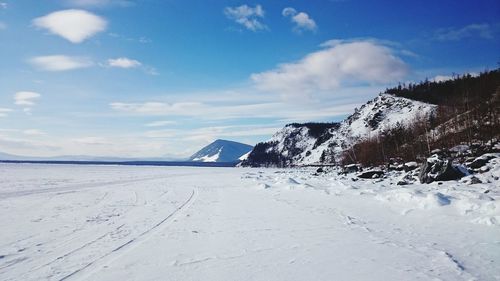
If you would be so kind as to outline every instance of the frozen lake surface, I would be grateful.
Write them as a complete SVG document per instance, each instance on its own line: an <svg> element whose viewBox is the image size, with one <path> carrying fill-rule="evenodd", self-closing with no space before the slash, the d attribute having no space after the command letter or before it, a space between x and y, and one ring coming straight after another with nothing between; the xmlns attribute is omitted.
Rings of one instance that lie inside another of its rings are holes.
<svg viewBox="0 0 500 281"><path fill-rule="evenodd" d="M331 174L314 175L311 169L278 170L271 169L102 166L3 164L0 169L0 280L406 280L500 280L500 189L497 183L469 185L455 182L441 184L398 186L390 179L357 181Z"/></svg>

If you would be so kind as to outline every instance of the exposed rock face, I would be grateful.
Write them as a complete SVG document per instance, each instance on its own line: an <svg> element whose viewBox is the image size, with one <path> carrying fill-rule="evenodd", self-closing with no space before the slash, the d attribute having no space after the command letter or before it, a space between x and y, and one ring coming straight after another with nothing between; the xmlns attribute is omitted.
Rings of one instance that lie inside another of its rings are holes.
<svg viewBox="0 0 500 281"><path fill-rule="evenodd" d="M360 140L375 136L384 130L393 127L397 124L405 124L412 121L415 116L431 114L435 109L434 105L386 94L382 94L363 105L352 114L340 123L319 123L289 124L275 134L269 141L258 144L241 165L246 166L290 166L314 164L339 164L343 153Z"/></svg>
<svg viewBox="0 0 500 281"><path fill-rule="evenodd" d="M286 126L281 130L274 134L271 140L257 144L248 156L248 158L242 162L242 166L250 166L254 167L263 166L273 166L282 167L293 166L299 164L303 164L318 163L322 155L317 153L324 151L320 147L324 146L325 142L329 141L332 137L331 132L337 130L341 124L338 123L308 123L304 124L290 124Z"/></svg>
<svg viewBox="0 0 500 281"><path fill-rule="evenodd" d="M437 155L432 155L434 156L429 157L426 162L422 165L419 176L420 183L430 183L436 181L442 181L457 180L461 178L466 175L466 173L453 165L451 160L446 160L441 158Z"/></svg>

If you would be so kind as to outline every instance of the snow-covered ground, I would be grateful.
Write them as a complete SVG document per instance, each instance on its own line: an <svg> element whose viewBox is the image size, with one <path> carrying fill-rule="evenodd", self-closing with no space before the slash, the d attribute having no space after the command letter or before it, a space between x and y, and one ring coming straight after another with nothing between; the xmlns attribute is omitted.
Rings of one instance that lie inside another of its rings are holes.
<svg viewBox="0 0 500 281"><path fill-rule="evenodd" d="M331 173L314 176L311 169L282 170L270 169L100 166L43 165L2 164L0 171L0 280L500 280L500 188L497 183L469 185L456 182L440 184L398 186L391 179L352 181L350 176L337 176Z"/></svg>

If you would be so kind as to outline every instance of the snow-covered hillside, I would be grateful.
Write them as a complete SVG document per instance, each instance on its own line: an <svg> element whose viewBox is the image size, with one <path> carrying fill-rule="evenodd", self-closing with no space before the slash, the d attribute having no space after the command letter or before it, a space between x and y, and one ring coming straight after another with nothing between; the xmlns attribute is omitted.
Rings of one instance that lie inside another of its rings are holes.
<svg viewBox="0 0 500 281"><path fill-rule="evenodd" d="M273 154L275 158L279 158L282 163L273 163L281 166L314 164L325 162L332 163L339 160L341 153L362 138L377 136L381 131L394 127L398 123L405 125L412 121L419 116L425 116L431 113L436 107L430 104L385 94L381 94L358 109L350 116L338 124L325 125L322 132L315 131L311 134L311 126L307 124L291 124L286 126L265 143L264 153ZM259 158L263 157L255 148L243 165L258 166L262 164Z"/></svg>
<svg viewBox="0 0 500 281"><path fill-rule="evenodd" d="M206 146L199 151L192 155L190 158L191 161L208 162L237 162L241 160L239 159L252 150L252 146L245 144L232 141L218 139L210 144Z"/></svg>

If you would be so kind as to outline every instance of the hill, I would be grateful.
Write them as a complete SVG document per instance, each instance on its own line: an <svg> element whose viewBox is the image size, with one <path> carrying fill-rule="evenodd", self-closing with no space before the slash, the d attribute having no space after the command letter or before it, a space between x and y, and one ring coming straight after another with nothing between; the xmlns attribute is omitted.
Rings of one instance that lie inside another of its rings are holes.
<svg viewBox="0 0 500 281"><path fill-rule="evenodd" d="M253 147L249 145L237 142L219 139L204 147L190 157L190 161L201 162L239 162L241 157L251 151Z"/></svg>

